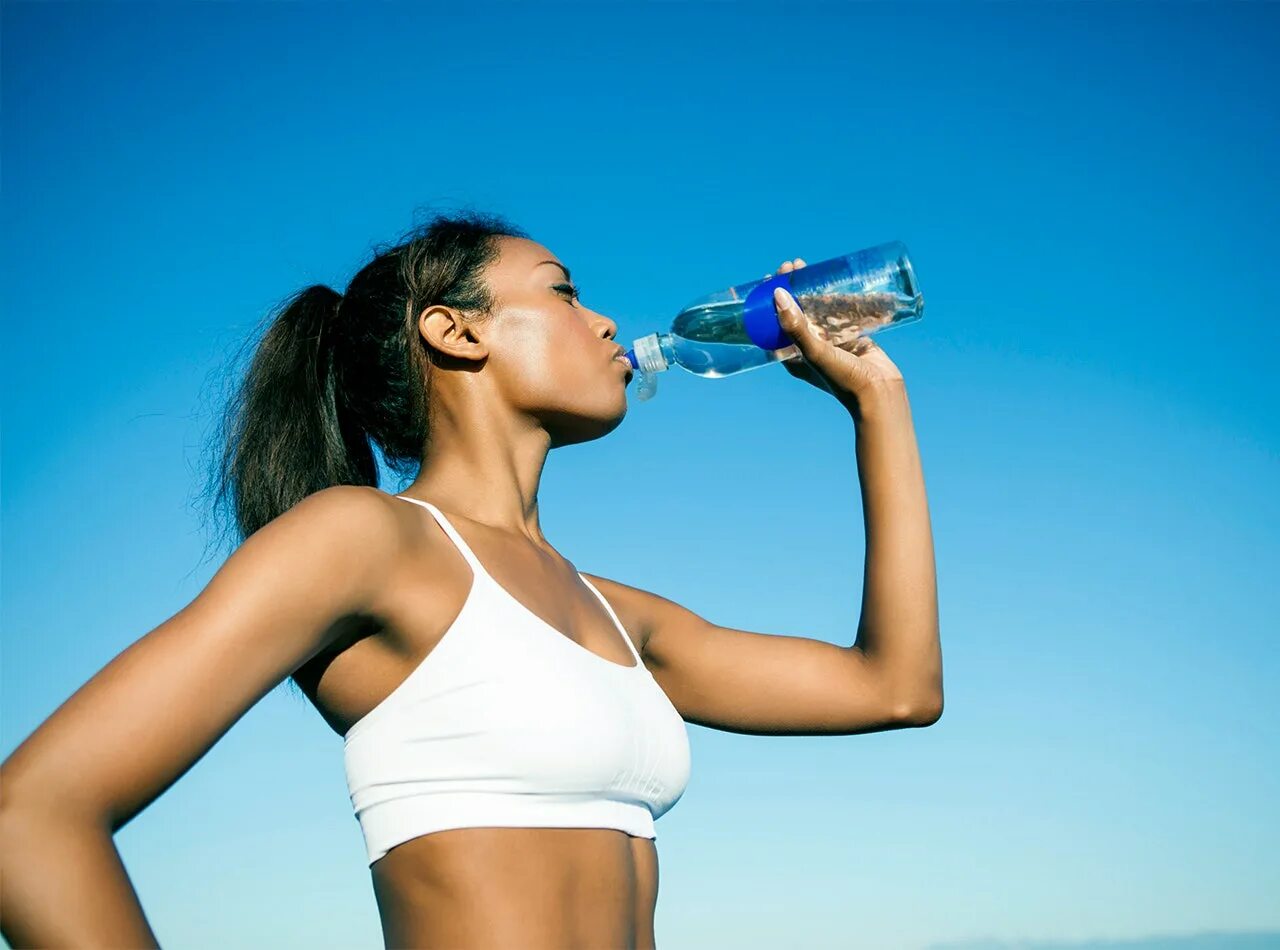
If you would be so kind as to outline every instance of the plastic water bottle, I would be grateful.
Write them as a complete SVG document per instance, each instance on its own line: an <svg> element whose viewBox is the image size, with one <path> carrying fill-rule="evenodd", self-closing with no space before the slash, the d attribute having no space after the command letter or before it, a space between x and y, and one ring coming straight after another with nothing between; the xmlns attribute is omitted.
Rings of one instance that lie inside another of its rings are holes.
<svg viewBox="0 0 1280 950"><path fill-rule="evenodd" d="M656 375L675 365L702 377L719 378L801 356L778 322L772 291L781 285L791 293L808 319L824 329L831 344L850 350L858 337L922 319L924 302L904 243L894 241L734 287L692 301L677 314L667 333L654 333L635 340L626 357L640 373L636 397L645 401L656 393Z"/></svg>

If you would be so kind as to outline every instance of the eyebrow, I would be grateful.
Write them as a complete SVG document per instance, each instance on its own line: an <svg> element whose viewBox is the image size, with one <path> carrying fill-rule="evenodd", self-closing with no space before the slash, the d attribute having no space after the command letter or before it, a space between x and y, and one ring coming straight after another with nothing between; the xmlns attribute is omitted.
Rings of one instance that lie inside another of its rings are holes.
<svg viewBox="0 0 1280 950"><path fill-rule="evenodd" d="M564 273L566 280L572 280L569 269L560 263L553 261L544 261L535 266L540 266L544 264L550 264L559 267Z"/></svg>

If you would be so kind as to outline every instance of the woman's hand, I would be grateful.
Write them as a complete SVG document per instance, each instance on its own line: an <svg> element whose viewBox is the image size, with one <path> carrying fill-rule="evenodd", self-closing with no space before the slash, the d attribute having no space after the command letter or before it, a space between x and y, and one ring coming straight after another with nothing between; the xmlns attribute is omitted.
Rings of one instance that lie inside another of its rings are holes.
<svg viewBox="0 0 1280 950"><path fill-rule="evenodd" d="M775 306L782 329L794 342L801 356L781 363L788 373L832 394L851 411L856 411L861 401L885 386L905 386L901 371L872 339L861 335L855 340L852 352L831 344L824 329L805 316L790 294L780 288L775 291ZM777 274L787 273L806 266L801 258L781 264Z"/></svg>

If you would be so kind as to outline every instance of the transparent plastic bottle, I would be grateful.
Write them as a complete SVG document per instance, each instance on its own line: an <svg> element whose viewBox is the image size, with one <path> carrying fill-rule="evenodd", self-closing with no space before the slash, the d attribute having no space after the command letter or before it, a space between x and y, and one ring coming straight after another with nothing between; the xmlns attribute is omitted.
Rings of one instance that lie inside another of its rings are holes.
<svg viewBox="0 0 1280 950"><path fill-rule="evenodd" d="M778 322L772 293L777 286L787 288L808 318L825 329L831 344L851 350L857 337L919 320L923 315L924 302L904 243L894 241L716 292L691 302L678 313L667 333L653 333L635 340L626 357L639 372L637 398L647 401L656 391L656 375L675 365L702 377L719 378L801 356Z"/></svg>

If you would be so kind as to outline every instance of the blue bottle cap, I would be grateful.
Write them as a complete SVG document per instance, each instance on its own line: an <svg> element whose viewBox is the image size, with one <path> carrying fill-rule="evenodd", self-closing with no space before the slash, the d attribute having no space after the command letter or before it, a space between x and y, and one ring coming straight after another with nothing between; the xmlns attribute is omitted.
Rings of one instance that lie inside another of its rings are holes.
<svg viewBox="0 0 1280 950"><path fill-rule="evenodd" d="M634 349L628 349L624 355L625 357L630 363L633 368L639 369L639 364L635 354Z"/></svg>

